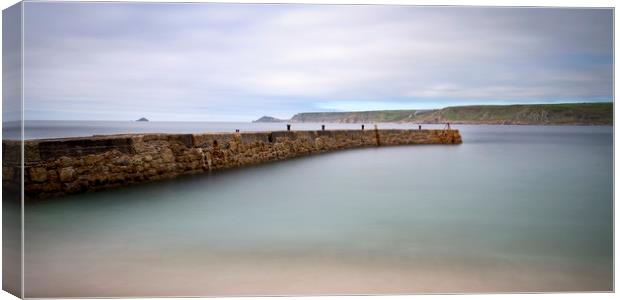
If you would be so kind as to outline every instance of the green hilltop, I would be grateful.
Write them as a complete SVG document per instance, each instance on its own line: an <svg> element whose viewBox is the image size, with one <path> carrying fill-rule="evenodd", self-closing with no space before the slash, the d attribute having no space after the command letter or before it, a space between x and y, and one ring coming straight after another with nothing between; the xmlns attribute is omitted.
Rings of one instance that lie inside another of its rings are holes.
<svg viewBox="0 0 620 300"><path fill-rule="evenodd" d="M493 105L457 106L434 110L392 110L349 112L322 112L300 113L291 118L291 122L347 123L371 123L378 122L421 123L428 124L439 123L472 124L507 124L530 125L613 125L613 103L608 101L603 103L577 103L555 104L509 105Z"/></svg>
<svg viewBox="0 0 620 300"><path fill-rule="evenodd" d="M376 122L406 122L415 120L422 114L432 112L432 110L384 110L380 111L371 111L349 112L324 112L302 113L297 114L290 120L294 122L312 122L345 123Z"/></svg>

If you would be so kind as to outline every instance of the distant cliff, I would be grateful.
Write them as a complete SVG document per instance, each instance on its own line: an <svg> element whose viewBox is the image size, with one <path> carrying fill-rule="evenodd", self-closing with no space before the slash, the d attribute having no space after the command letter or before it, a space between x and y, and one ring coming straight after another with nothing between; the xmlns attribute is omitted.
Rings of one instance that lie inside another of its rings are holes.
<svg viewBox="0 0 620 300"><path fill-rule="evenodd" d="M302 113L297 114L291 118L291 122L315 122L338 123L361 123L384 122L411 122L420 118L421 115L432 112L432 110L385 110L383 111L372 111L350 112L324 112Z"/></svg>
<svg viewBox="0 0 620 300"><path fill-rule="evenodd" d="M448 122L458 124L508 124L531 125L611 125L613 121L613 103L606 103L543 104L527 105L496 105L462 106L449 107L436 110L391 110L379 111L343 112L298 113L290 119L293 122L344 123L404 122L421 123L429 124Z"/></svg>

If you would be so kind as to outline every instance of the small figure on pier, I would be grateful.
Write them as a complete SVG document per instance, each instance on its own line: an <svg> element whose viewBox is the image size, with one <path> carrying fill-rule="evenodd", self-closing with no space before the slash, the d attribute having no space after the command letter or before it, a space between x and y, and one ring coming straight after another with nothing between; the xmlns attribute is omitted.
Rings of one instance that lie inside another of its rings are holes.
<svg viewBox="0 0 620 300"><path fill-rule="evenodd" d="M287 131L290 131L291 127L291 124L287 124Z"/></svg>
<svg viewBox="0 0 620 300"><path fill-rule="evenodd" d="M420 125L418 125L420 131L422 128L422 126Z"/></svg>
<svg viewBox="0 0 620 300"><path fill-rule="evenodd" d="M363 123L361 126L361 130L363 131L365 126L364 125Z"/></svg>
<svg viewBox="0 0 620 300"><path fill-rule="evenodd" d="M448 122L447 121L445 129L448 129L449 131L450 127L450 123Z"/></svg>
<svg viewBox="0 0 620 300"><path fill-rule="evenodd" d="M326 130L325 129L325 125L322 125L322 131Z"/></svg>

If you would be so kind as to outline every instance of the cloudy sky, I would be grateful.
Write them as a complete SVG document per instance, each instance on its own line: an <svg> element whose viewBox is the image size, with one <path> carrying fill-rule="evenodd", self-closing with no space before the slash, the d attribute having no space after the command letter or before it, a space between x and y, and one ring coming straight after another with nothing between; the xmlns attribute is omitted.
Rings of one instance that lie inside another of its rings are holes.
<svg viewBox="0 0 620 300"><path fill-rule="evenodd" d="M611 101L613 92L612 11L603 9L440 7L390 6L207 4L91 3L29 3L25 4L25 114L28 119L102 120L131 120L144 116L153 120L184 121L248 121L264 115L287 118L298 112L428 108L438 108L452 105Z"/></svg>

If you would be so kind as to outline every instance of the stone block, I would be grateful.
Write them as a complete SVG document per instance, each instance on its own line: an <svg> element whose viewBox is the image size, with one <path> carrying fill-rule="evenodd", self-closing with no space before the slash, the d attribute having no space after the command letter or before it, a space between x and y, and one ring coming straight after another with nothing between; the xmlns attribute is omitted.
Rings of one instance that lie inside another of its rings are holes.
<svg viewBox="0 0 620 300"><path fill-rule="evenodd" d="M60 180L63 182L68 182L73 180L75 176L75 169L72 167L64 167L66 168L62 168L59 173Z"/></svg>
<svg viewBox="0 0 620 300"><path fill-rule="evenodd" d="M29 171L30 175L30 179L35 182L45 182L47 179L47 170L46 168L38 167L31 167Z"/></svg>

